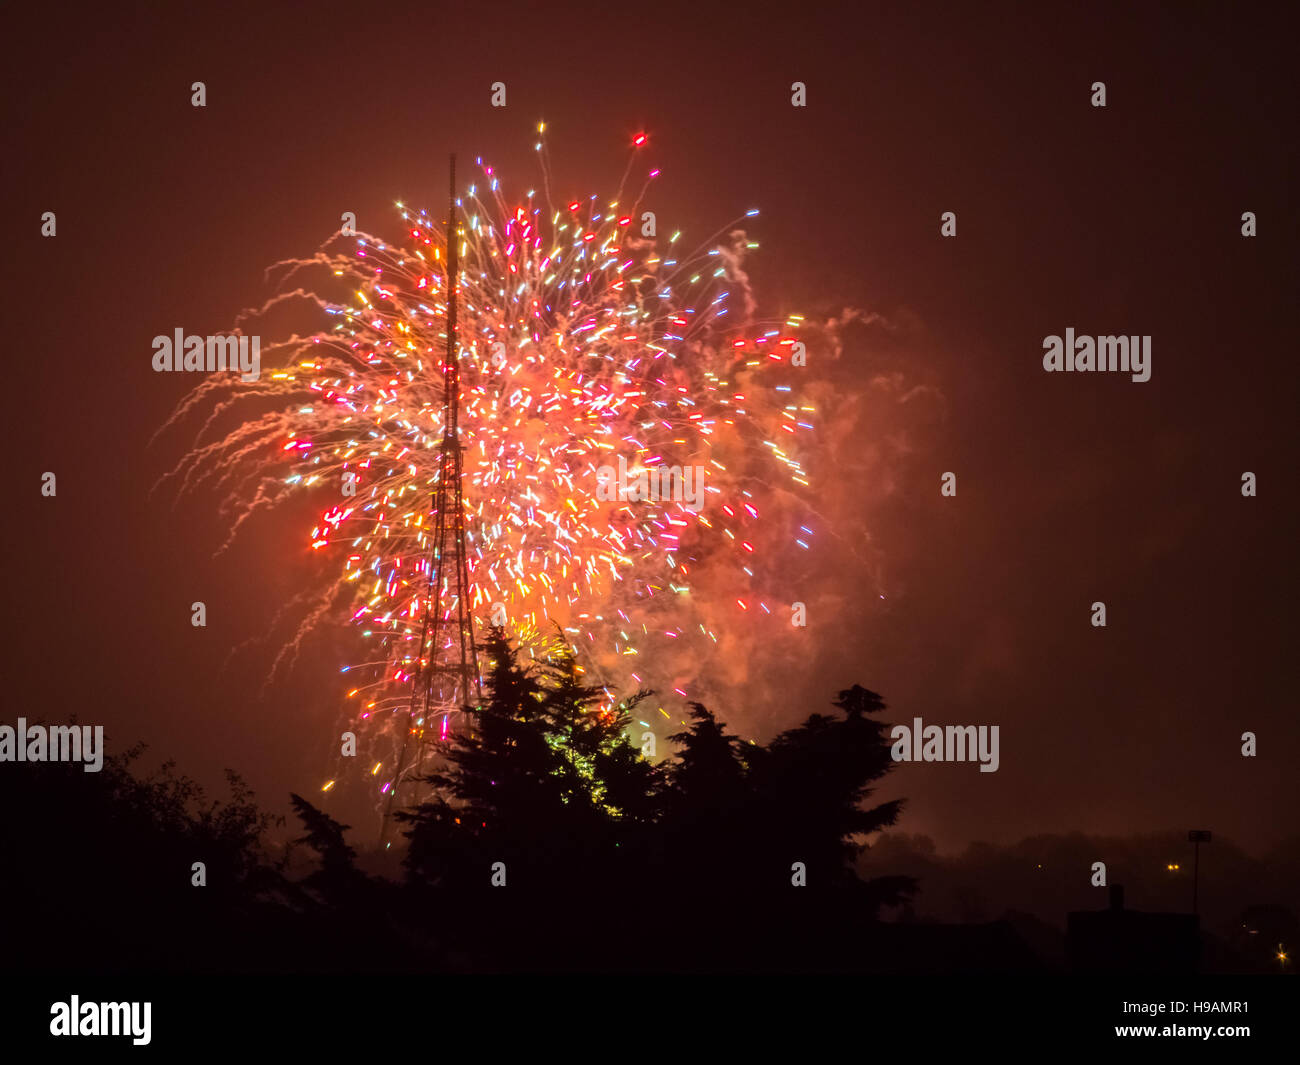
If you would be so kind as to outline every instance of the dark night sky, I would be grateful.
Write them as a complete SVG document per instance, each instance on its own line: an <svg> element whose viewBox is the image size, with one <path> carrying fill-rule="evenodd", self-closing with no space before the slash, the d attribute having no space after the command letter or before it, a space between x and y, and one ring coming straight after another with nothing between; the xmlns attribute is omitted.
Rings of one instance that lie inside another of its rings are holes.
<svg viewBox="0 0 1300 1065"><path fill-rule="evenodd" d="M244 773L270 808L319 786L336 720L337 662L321 647L265 696L260 691L274 647L260 639L278 603L308 578L302 513L257 524L229 555L212 558L225 535L211 496L179 504L148 492L189 443L176 433L148 443L192 379L152 373L150 338L175 328L216 333L265 296L264 268L315 249L347 209L381 232L391 231L394 199L441 205L446 153L489 156L520 187L533 180L533 125L546 119L558 185L584 195L613 188L633 134L644 129L663 176L657 207L700 238L753 205L763 208L751 277L772 314L863 308L892 324L849 331L839 363L809 368L840 392L878 395L882 379L923 387L924 403L867 420L825 456L825 492L855 515L820 563L841 596L785 712L750 707L744 692L718 711L738 730L768 736L857 681L885 695L895 721L1001 725L1000 772L958 765L902 766L887 792L911 797L900 829L932 835L943 847L1043 832L1207 827L1257 849L1295 832L1300 799L1294 671L1296 636L1295 99L1293 30L1245 5L1174 5L1178 19L1099 5L891 7L643 5L305 5L292 11L71 9L41 3L14 17L4 74L13 261L7 277L13 492L7 722L22 714L105 724L116 749L142 738L207 784L227 765ZM1081 333L1151 334L1153 379L1043 373L1042 338L1071 326ZM958 472L958 498L939 498L939 473ZM207 601L209 628L190 627L189 603ZM940 239L939 214L957 212L958 238ZM508 82L508 108L487 105L494 80ZM1089 626L1089 603L1107 602L1108 628ZM38 495L43 471L58 472L57 500ZM1258 733L1260 757L1242 759L1239 735ZM789 106L793 80L808 83L809 107ZM1259 475L1259 498L1240 497L1244 470ZM207 82L207 109L190 107L192 81ZM44 210L57 211L58 237L38 235ZM1244 210L1258 214L1259 237L1240 237ZM1107 83L1108 107L1088 106L1095 80Z"/></svg>

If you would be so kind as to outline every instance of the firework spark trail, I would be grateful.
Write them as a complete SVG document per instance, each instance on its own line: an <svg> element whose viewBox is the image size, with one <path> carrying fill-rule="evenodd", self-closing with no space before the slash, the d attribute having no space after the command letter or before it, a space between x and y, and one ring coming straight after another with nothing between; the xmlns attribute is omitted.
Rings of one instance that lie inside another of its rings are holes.
<svg viewBox="0 0 1300 1065"><path fill-rule="evenodd" d="M687 693L719 642L718 625L752 626L756 610L773 616L771 573L813 539L804 499L809 481L797 455L815 412L797 401L791 359L804 320L759 324L741 263L753 247L736 219L690 255L677 258L678 232L662 247L639 231L639 208L655 170L629 205L591 197L558 206L508 205L493 169L479 161L483 176L461 200L460 383L472 611L482 623L495 604L503 605L511 632L526 648L541 648L556 623L600 682ZM310 303L332 325L269 347L260 380L209 377L177 407L169 426L206 413L193 450L168 474L184 492L215 483L235 516L231 537L251 515L304 488L339 493L345 474L357 475L355 497L338 494L311 532L310 548L342 556L332 588L350 603L349 618L377 647L353 691L361 717L391 732L408 699L428 591L429 502L437 471L442 424L446 233L430 218L398 204L406 235L396 245L366 234L332 237L314 257L276 264L282 290L254 318L291 300ZM705 503L696 513L682 499L601 499L599 473L622 457L631 469L703 467ZM252 410L244 422L223 438L199 444L231 409ZM343 298L328 299L303 281L314 273ZM781 611L789 609L789 590L777 588ZM546 189L552 183L539 142Z"/></svg>

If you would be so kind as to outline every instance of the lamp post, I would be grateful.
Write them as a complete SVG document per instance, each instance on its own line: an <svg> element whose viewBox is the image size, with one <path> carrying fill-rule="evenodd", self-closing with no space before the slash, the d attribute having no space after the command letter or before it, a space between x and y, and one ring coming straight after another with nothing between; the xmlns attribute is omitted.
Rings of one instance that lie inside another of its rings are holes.
<svg viewBox="0 0 1300 1065"><path fill-rule="evenodd" d="M1212 832L1205 830L1189 830L1188 835L1188 841L1194 843L1194 876L1193 899L1193 915L1198 915L1199 847L1201 843L1209 844L1212 840Z"/></svg>

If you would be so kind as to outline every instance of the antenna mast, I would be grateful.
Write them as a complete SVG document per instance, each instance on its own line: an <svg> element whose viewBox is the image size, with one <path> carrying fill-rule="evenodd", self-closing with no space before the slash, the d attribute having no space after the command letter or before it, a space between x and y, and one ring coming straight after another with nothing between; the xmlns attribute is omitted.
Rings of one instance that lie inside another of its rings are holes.
<svg viewBox="0 0 1300 1065"><path fill-rule="evenodd" d="M398 788L419 784L426 774L436 741L446 735L451 714L472 711L482 703L482 689L470 607L471 593L468 569L462 489L463 449L459 440L459 362L457 336L458 284L460 249L455 183L455 154L450 155L449 212L446 234L447 255L446 354L442 370L444 378L443 434L439 449L439 473L431 496L432 535L424 565L429 576L422 624L419 654L413 674L406 729L390 790L380 840L387 839Z"/></svg>

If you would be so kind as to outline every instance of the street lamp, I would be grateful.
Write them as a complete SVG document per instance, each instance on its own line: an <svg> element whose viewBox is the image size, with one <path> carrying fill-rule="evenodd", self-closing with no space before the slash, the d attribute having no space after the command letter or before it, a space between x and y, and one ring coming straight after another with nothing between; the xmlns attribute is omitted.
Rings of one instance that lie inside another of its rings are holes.
<svg viewBox="0 0 1300 1065"><path fill-rule="evenodd" d="M1209 844L1212 840L1212 832L1205 830L1189 830L1188 835L1188 841L1194 843L1194 877L1193 900L1193 913L1198 915L1198 888L1199 866L1199 844L1204 843Z"/></svg>

